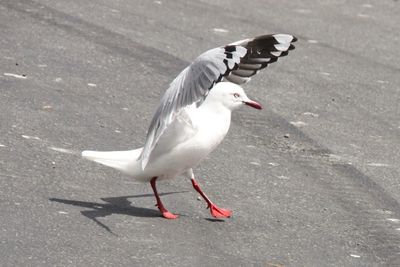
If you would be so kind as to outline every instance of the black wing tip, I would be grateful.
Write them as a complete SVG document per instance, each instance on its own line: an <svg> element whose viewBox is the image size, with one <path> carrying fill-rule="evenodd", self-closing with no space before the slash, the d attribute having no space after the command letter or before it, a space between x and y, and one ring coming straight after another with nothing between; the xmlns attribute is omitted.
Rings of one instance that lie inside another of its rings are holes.
<svg viewBox="0 0 400 267"><path fill-rule="evenodd" d="M276 62L280 56L275 57L271 58L271 60L266 64L270 64Z"/></svg>
<svg viewBox="0 0 400 267"><path fill-rule="evenodd" d="M226 56L226 58L230 59L234 58L233 57L232 53L228 52L225 52Z"/></svg>
<svg viewBox="0 0 400 267"><path fill-rule="evenodd" d="M286 51L282 52L282 54L278 57L283 57L288 55L289 53L289 51Z"/></svg>
<svg viewBox="0 0 400 267"><path fill-rule="evenodd" d="M276 40L275 37L275 35L285 35L293 37L291 38L293 39L289 42L292 43L299 41L297 40L299 39L295 36L291 34L281 33L275 33L273 34L269 34L257 36L252 39L252 41L268 40L272 39L272 38Z"/></svg>
<svg viewBox="0 0 400 267"><path fill-rule="evenodd" d="M224 47L225 51L226 52L231 53L236 51L236 46L234 45L228 45Z"/></svg>

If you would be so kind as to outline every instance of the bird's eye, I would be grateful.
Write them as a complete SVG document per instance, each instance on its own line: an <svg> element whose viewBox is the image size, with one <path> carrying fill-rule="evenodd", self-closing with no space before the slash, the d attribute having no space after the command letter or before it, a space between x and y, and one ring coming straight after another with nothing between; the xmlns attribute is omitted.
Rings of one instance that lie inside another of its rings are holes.
<svg viewBox="0 0 400 267"><path fill-rule="evenodd" d="M235 98L237 98L241 96L237 93L235 93L233 94Z"/></svg>

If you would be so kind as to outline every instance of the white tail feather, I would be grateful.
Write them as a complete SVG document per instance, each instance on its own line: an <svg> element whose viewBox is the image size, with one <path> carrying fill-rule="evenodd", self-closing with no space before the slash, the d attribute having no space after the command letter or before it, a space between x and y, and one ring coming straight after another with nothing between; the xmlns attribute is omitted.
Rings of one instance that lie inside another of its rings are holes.
<svg viewBox="0 0 400 267"><path fill-rule="evenodd" d="M136 165L142 149L141 147L140 149L124 151L108 151L104 152L100 151L82 151L82 157L87 159L101 164L107 166L114 168L123 172L128 173L132 169L133 165Z"/></svg>

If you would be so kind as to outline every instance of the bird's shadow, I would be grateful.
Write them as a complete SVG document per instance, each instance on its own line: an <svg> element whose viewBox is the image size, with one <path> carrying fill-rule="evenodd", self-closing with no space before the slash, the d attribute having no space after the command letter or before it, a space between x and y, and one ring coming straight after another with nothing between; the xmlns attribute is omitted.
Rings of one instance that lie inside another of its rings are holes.
<svg viewBox="0 0 400 267"><path fill-rule="evenodd" d="M105 217L113 214L117 214L133 216L138 217L160 217L160 212L156 209L151 209L139 207L132 206L130 201L127 199L132 198L153 197L153 194L141 194L143 195L138 195L115 197L101 198L101 200L107 203L86 202L84 201L72 200L55 198L51 198L48 200L55 202L86 208L91 209L81 211L82 215L94 221L98 225L105 229L110 233L114 234L109 227L98 220L99 217ZM181 191L179 192L175 192L161 193L160 196L165 195L180 193L185 193L189 191Z"/></svg>

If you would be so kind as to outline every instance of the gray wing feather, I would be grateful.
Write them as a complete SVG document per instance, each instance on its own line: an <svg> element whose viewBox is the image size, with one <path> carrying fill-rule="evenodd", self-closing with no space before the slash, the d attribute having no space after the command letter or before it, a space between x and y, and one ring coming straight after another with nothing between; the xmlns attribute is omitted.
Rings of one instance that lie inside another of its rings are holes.
<svg viewBox="0 0 400 267"><path fill-rule="evenodd" d="M152 151L163 133L176 117L180 110L195 103L198 105L204 100L208 93L214 85L224 79L237 84L242 84L248 82L252 76L269 64L277 61L278 57L287 55L288 51L294 49L292 43L297 40L293 35L277 34L275 35L265 35L239 41L223 47L214 48L202 54L197 58L175 78L163 96L150 124L145 144L140 158L143 170L146 167Z"/></svg>

